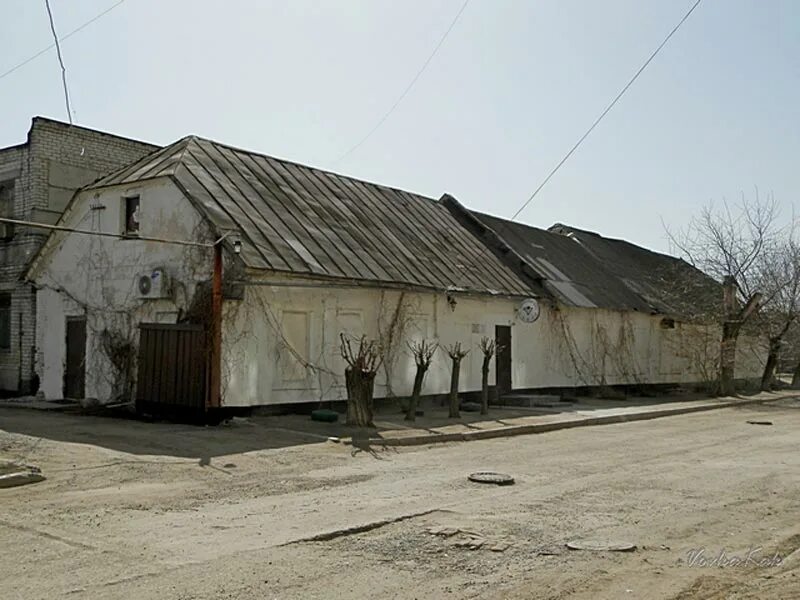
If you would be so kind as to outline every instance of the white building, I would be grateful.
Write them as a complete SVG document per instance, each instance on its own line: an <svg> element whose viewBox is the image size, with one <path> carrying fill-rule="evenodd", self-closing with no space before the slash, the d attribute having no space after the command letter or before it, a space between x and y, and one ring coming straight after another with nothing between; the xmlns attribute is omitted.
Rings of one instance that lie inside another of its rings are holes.
<svg viewBox="0 0 800 600"><path fill-rule="evenodd" d="M468 211L449 196L436 200L189 136L76 193L59 225L106 235L54 231L27 273L38 289L37 367L46 397L63 398L66 381L83 380L86 396L106 402L136 394L139 400L169 402L203 360L184 358L199 342L210 315L209 296L214 241L224 236L224 282L221 406L248 406L344 399L343 362L339 352L340 334L381 340L386 358L376 383L376 397L409 395L415 368L406 341L423 338L473 348L462 364L461 390L480 389L480 338L495 336L503 347L492 367L491 379L500 393L520 389L704 382L713 376L719 337L716 328L685 322L700 300L717 302L719 286L681 261L622 242L562 226L545 231ZM449 358L439 350L425 382L424 394L442 394L449 388ZM200 336L165 349L155 339L173 323L195 323ZM761 357L753 340L741 341L737 377L758 377ZM149 365L136 385L137 355ZM141 345L149 322L162 325ZM703 294L677 293L686 285ZM520 308L538 308L538 319ZM165 241L207 244L195 246Z"/></svg>

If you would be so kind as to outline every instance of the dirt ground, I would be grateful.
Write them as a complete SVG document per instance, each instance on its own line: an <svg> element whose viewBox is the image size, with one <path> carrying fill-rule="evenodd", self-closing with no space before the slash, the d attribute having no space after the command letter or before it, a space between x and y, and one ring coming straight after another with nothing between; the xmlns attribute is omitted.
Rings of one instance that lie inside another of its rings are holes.
<svg viewBox="0 0 800 600"><path fill-rule="evenodd" d="M260 599L265 598L692 598L725 599L800 598L800 399L660 419L484 441L402 449L358 449L277 428L267 417L212 429L10 409L0 410L0 456L39 465L47 481L0 492L0 598ZM623 553L566 550L563 544L574 539L631 542L637 550ZM490 469L513 474L514 486L494 487L467 482L467 473ZM746 420L770 420L774 425L751 425ZM750 563L735 565L750 552Z"/></svg>

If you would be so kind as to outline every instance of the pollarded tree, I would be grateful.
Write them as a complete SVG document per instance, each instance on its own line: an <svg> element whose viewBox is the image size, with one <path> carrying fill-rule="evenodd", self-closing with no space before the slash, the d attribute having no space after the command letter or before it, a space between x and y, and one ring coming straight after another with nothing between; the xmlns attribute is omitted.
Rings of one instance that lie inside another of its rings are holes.
<svg viewBox="0 0 800 600"><path fill-rule="evenodd" d="M432 343L425 340L418 342L414 341L407 344L414 357L416 366L416 370L411 397L409 403L405 420L414 421L416 416L416 410L418 405L424 378L430 366L433 357L438 347L438 343Z"/></svg>
<svg viewBox="0 0 800 600"><path fill-rule="evenodd" d="M469 349L463 350L460 341L445 348L452 362L451 383L449 398L449 418L460 418L460 412L458 392L461 360L469 353Z"/></svg>
<svg viewBox="0 0 800 600"><path fill-rule="evenodd" d="M700 215L693 218L685 229L675 234L666 231L672 243L685 260L721 283L723 287L721 309L714 317L723 330L720 343L719 390L723 395L735 394L735 369L737 341L742 328L758 310L763 295L759 287L759 266L765 253L774 243L777 236L777 205L772 196L762 201L757 194L754 201L743 199L740 205L732 207L724 201L720 207L709 204L702 209Z"/></svg>
<svg viewBox="0 0 800 600"><path fill-rule="evenodd" d="M347 394L347 412L346 421L348 425L355 425L361 427L373 426L373 404L374 382L377 371L380 366L382 354L376 340L367 341L366 336L362 336L359 341L358 346L354 349L350 339L342 332L340 338L341 342L340 351L347 364L345 372L345 378Z"/></svg>
<svg viewBox="0 0 800 600"><path fill-rule="evenodd" d="M488 379L491 360L495 354L500 349L497 345L495 340L485 336L480 341L479 347L483 355L482 369L481 372L482 376L481 407L481 414L485 415L488 414L489 398L489 386Z"/></svg>

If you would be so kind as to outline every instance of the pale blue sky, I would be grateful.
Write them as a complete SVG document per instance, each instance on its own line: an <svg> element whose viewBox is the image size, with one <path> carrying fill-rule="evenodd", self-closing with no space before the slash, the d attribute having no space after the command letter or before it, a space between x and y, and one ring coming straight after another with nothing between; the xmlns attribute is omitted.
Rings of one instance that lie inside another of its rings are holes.
<svg viewBox="0 0 800 600"><path fill-rule="evenodd" d="M189 133L433 196L448 192L472 208L507 217L513 214L692 4L692 0L472 0L454 30L408 97L374 136L344 161L335 161L368 132L414 76L462 4L462 0L388 1L129 0L63 44L76 123L165 145ZM661 219L679 227L708 200L752 195L754 186L774 193L787 220L800 195L800 2L792 0L705 0L609 115L518 219L543 228L559 221L666 251ZM38 114L66 120L58 63L52 50L0 81L0 146L23 142L31 117ZM0 74L52 42L43 0L0 0ZM116 0L51 0L59 33L65 34L112 4Z"/></svg>

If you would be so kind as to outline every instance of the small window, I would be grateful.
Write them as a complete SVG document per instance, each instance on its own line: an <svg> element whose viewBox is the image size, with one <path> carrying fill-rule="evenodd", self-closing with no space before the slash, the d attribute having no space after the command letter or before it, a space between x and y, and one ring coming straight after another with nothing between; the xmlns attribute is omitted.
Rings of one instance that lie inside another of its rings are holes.
<svg viewBox="0 0 800 600"><path fill-rule="evenodd" d="M14 180L0 182L0 217L12 218L14 213ZM9 223L0 223L0 240L10 240L13 236L13 225Z"/></svg>
<svg viewBox="0 0 800 600"><path fill-rule="evenodd" d="M663 318L660 323L660 327L663 329L674 329L675 327L675 320L671 318Z"/></svg>
<svg viewBox="0 0 800 600"><path fill-rule="evenodd" d="M9 350L11 347L11 298L10 294L5 293L0 295L0 349L5 350Z"/></svg>
<svg viewBox="0 0 800 600"><path fill-rule="evenodd" d="M124 215L125 219L124 224L124 235L136 236L139 235L140 225L140 200L139 196L124 197Z"/></svg>

